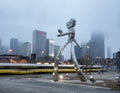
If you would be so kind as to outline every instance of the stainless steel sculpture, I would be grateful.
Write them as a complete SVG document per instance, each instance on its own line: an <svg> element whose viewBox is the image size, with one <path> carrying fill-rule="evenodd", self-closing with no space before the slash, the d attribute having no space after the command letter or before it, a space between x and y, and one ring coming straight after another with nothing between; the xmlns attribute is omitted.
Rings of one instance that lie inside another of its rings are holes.
<svg viewBox="0 0 120 93"><path fill-rule="evenodd" d="M80 78L80 80L84 82L88 80L87 79L83 74L80 68L76 59L76 56L75 55L73 43L74 43L80 48L81 48L77 42L74 37L75 37L75 28L74 28L76 24L76 20L72 18L69 22L66 23L67 29L68 27L68 32L66 33L62 33L64 32L60 29L58 30L59 34L56 36L60 37L63 36L68 35L68 39L67 43L63 46L57 55L56 60L55 58L54 68L53 75L53 79L55 82L58 81L58 69L59 61L61 54L69 43L71 44L72 48L71 53L72 51L72 56L71 54L73 62L76 72L77 73L79 78Z"/></svg>

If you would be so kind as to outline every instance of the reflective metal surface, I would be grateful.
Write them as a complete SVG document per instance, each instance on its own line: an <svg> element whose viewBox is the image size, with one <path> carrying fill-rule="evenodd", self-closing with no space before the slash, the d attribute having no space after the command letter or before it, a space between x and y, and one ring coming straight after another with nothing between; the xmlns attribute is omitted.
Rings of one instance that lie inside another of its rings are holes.
<svg viewBox="0 0 120 93"><path fill-rule="evenodd" d="M61 54L69 43L70 43L72 47L71 48L72 56L72 60L77 74L81 81L86 82L84 81L88 81L87 80L86 76L84 76L80 68L79 69L79 65L76 59L74 48L74 44L72 43L74 43L80 48L81 48L77 42L74 37L75 37L75 28L74 28L76 24L76 20L72 18L69 22L66 23L67 29L68 27L68 32L66 33L62 33L64 32L60 29L57 31L61 34L57 35L59 37L63 36L68 35L68 40L66 44L62 47L57 56L55 60L54 66L53 79L55 82L58 81L58 73L59 61Z"/></svg>

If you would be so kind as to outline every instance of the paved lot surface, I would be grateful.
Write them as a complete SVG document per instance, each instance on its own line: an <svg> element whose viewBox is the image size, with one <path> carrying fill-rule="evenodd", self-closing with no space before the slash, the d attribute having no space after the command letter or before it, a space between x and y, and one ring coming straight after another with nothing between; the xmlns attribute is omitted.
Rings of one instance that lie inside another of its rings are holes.
<svg viewBox="0 0 120 93"><path fill-rule="evenodd" d="M0 93L68 93L66 92L73 93L119 93L120 91L115 91L108 89L110 88L106 88L95 86L91 86L80 84L76 84L80 82L81 81L74 79L76 80L62 80L59 82L53 82L52 80L52 76L51 74L47 75L43 74L45 75L29 75L19 76L15 75L11 76L0 76ZM106 78L111 80L115 79L115 76L113 76L117 73L112 74L110 73L106 73L104 77L104 75L100 75L96 73L92 73L92 74L95 78L99 78L106 79ZM71 77L73 77L77 74L70 74ZM88 74L87 76L89 76Z"/></svg>
<svg viewBox="0 0 120 93"><path fill-rule="evenodd" d="M88 73L87 75L88 77L92 75L95 79L102 79L115 80L116 78L117 73L115 72L104 72L103 74L101 73Z"/></svg>

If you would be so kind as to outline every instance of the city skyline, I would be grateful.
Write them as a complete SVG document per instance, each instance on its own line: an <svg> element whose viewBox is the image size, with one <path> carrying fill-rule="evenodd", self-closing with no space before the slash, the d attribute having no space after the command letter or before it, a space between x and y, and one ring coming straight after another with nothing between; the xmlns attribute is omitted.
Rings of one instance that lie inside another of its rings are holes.
<svg viewBox="0 0 120 93"><path fill-rule="evenodd" d="M30 0L32 1L26 0L0 0L0 14L1 12L0 19L0 33L1 31L0 37L3 41L2 40L2 45L9 45L9 42L10 38L17 38L21 41L30 42L31 44L32 40L32 32L35 28L36 29L47 32L48 37L54 39L56 45L60 45L62 46L67 41L67 37L58 38L57 35L58 34L57 30L61 28L64 32L67 32L66 23L70 18L75 18L77 22L76 23L76 28L75 26L76 32L76 39L81 46L82 41L83 42L87 43L90 39L91 33L95 31L96 32L103 32L105 35L105 49L107 46L111 46L112 52L116 52L120 49L120 44L118 43L120 39L119 34L120 36L120 16L119 18L120 12L120 1L118 0L91 0L93 1L87 0L76 0L72 1L66 0L62 1L58 0L51 0L53 1L45 0L44 1L38 0Z"/></svg>
<svg viewBox="0 0 120 93"><path fill-rule="evenodd" d="M107 53L108 52L104 50L105 46L104 45L104 35L101 33L92 33L91 35L91 39L86 43L83 44L86 46L82 46L81 44L82 50L85 52L85 53L81 54L83 55L79 57L81 57L86 55L86 51L88 51L89 50L90 52L89 56L93 57L91 58L101 57L99 58L104 58L105 52ZM52 40L54 43L54 40L53 39L49 39L49 37L47 37L47 33L39 30L33 30L33 37L32 37L33 39L32 46L30 50L31 50L31 55L33 52L33 54L35 53L36 55L35 50L39 51L37 50L41 51L41 50L37 49L40 48L42 43L44 42L41 41L45 39L45 41L48 40ZM19 49L15 47L17 46L15 45L19 46L19 48L23 47L23 43L27 43L26 42L24 41L21 42L18 38L11 38L10 40L10 47L7 48L8 52L5 53L9 53L10 49L11 51L15 51L11 53L15 54L13 53L18 54L23 53L21 52L25 49L21 50L21 48L19 52L15 49ZM69 59L70 58L70 54L69 53L71 52L69 48L67 48L63 54L65 57L65 59ZM49 50L48 45L46 45L47 46L42 49L42 53L43 51L44 50L44 54L46 49L47 52ZM44 38L44 34L46 37L47 38ZM87 50L86 50L87 48L88 47L90 48ZM15 44L18 42L20 44ZM45 46L45 44L44 46L43 44L42 46L42 47ZM108 57L106 54L106 58ZM11 43L11 41L12 41L14 42ZM94 57L91 56L94 55ZM100 46L99 48L97 47ZM85 47L85 51L84 51L84 50ZM28 43L29 43L28 41L27 44ZM47 44L47 42L45 43ZM99 42L99 46L98 44ZM12 48L11 46L12 44ZM38 47L35 47L36 46ZM48 47L48 50L47 49ZM97 52L98 51L100 52ZM48 53L49 55L49 52Z"/></svg>
<svg viewBox="0 0 120 93"><path fill-rule="evenodd" d="M11 37L9 41L10 42L8 46L5 46L8 50L9 52L9 49L11 49L13 48L10 48L10 43L11 45L11 39L18 39L19 43L19 47L21 42L22 44L24 42L24 43L29 41L21 41L19 38L15 38ZM69 48L67 48L63 54L64 56L65 54L65 58L69 59L70 55L69 54L69 58L67 53L71 52L70 51ZM104 54L107 59L107 48L108 46L105 47L106 46L104 46L106 49L105 51L104 49ZM84 43L87 47L87 44L93 39L89 39L88 41ZM2 44L3 43L1 39L1 45L2 45L4 49L4 44L3 46ZM32 50L33 47L31 47L31 53L34 53ZM33 30L33 32L36 31L41 31L39 30ZM103 33L99 32L98 33L95 33L99 35L99 33L101 34ZM82 45L82 43L80 44L83 49L84 47ZM58 46L62 47L62 45L58 44ZM40 33L38 34L42 34L46 33L47 34L45 31L44 33ZM32 44L33 44L33 40L32 42L28 42ZM96 38L99 36L95 35ZM49 39L49 35L47 38ZM114 51L113 53L110 54L113 55ZM93 32L91 35L92 37ZM32 36L31 38L33 38ZM42 32L43 32L43 31L42 30ZM47 39L46 38L46 40L47 40ZM89 47L90 47L90 46L89 45ZM118 49L118 51L119 51L119 50ZM95 55L96 55L96 54L95 53Z"/></svg>

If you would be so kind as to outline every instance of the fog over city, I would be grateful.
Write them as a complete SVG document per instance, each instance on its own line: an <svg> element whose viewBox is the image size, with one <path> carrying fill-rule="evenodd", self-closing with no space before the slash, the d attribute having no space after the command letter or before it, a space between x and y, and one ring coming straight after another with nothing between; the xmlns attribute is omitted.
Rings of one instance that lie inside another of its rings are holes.
<svg viewBox="0 0 120 93"><path fill-rule="evenodd" d="M27 41L32 43L32 38L33 30L37 29L38 30L47 32L47 38L54 39L56 45L62 45L66 42L68 37L64 37L60 38L57 37L58 32L57 30L61 28L64 32L67 32L66 23L68 21L72 18L76 18L76 28L75 26L76 32L76 39L79 43L80 44L85 42L86 43L90 40L92 32L103 32L105 36L105 49L108 45L112 48L112 52L115 52L119 50L120 46L119 39L120 41L120 0L0 0L0 37L2 40L2 44L5 45L9 45L10 38L18 38L20 42L21 41L27 42Z"/></svg>

